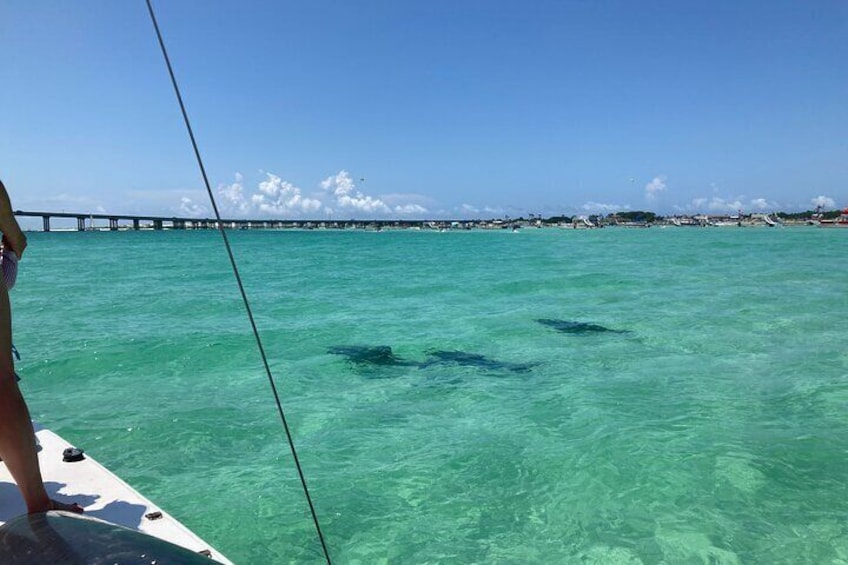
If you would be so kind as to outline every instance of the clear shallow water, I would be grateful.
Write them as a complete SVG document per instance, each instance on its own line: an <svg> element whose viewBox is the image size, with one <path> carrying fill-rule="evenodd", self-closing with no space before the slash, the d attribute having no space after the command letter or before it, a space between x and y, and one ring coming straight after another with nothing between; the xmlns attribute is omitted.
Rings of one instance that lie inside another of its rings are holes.
<svg viewBox="0 0 848 565"><path fill-rule="evenodd" d="M333 559L339 563L848 563L848 265L848 231L816 229L682 229L486 232L229 232ZM321 552L221 239L215 232L32 233L13 296L16 343L24 356L18 366L33 416L94 456L238 563L320 563ZM424 361L432 351L463 351L504 363L535 364L525 372L449 363L399 366L350 363L328 347L388 346L405 361ZM544 318L587 322L628 333L563 334L535 321Z"/></svg>

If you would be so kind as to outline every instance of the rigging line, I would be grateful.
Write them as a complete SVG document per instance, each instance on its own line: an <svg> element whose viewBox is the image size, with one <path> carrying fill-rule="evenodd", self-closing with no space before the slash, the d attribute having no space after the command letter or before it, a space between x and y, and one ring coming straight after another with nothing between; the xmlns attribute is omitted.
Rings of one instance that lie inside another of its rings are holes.
<svg viewBox="0 0 848 565"><path fill-rule="evenodd" d="M323 551L327 564L331 565L331 559L307 485L305 476L302 469L287 420L254 318L246 292L220 215L196 141L193 131L160 30L152 5L150 0L146 0L147 6L168 71L181 111L202 177L216 217L219 231L223 239L229 258L250 323L275 400L278 410L301 483Z"/></svg>

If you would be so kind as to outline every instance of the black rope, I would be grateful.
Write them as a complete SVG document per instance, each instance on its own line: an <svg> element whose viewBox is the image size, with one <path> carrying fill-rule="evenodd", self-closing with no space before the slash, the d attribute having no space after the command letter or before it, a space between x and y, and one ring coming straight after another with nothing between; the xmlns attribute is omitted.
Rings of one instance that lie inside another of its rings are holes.
<svg viewBox="0 0 848 565"><path fill-rule="evenodd" d="M157 21L152 5L150 0L146 0L147 6L181 111L202 176L210 200L217 220L218 229L222 236L250 323L276 403L281 420L312 517L323 551L327 564L331 565L331 559L307 485L305 477L295 447L291 433L268 362L267 358L240 275L208 178L180 92L175 76Z"/></svg>

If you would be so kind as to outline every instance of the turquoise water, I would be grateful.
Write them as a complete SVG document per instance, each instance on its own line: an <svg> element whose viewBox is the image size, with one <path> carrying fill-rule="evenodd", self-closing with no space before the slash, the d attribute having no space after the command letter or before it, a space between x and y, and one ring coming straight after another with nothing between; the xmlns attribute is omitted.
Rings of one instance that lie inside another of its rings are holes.
<svg viewBox="0 0 848 565"><path fill-rule="evenodd" d="M739 228L613 229L589 231L547 229L510 232L229 232L332 556L337 563L620 563L625 564L848 563L848 260L848 230ZM13 296L16 343L24 357L18 366L34 418L79 445L239 564L321 563L321 552L220 235L214 232L122 232L118 233L32 233ZM339 346L387 346L407 364L353 363L327 349ZM624 332L559 333L536 319L580 321ZM476 353L492 363L422 363L436 351ZM522 372L509 363L533 365Z"/></svg>

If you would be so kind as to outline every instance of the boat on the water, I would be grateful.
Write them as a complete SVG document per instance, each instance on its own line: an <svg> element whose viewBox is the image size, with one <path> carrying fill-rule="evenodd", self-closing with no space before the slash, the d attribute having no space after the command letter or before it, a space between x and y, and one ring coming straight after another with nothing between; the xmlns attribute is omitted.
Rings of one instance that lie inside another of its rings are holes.
<svg viewBox="0 0 848 565"><path fill-rule="evenodd" d="M821 227L848 227L848 208L845 208L837 218L827 219L818 218L818 225Z"/></svg>
<svg viewBox="0 0 848 565"><path fill-rule="evenodd" d="M48 494L54 499L64 502L75 502L84 508L86 514L78 515L62 512L28 515L22 498L5 464L0 463L0 563L13 563L22 565L42 563L83 564L93 563L148 564L178 563L189 565L197 563L219 563L233 565L228 559L172 516L154 504L88 455L77 450L55 433L34 423L39 450L38 457Z"/></svg>
<svg viewBox="0 0 848 565"><path fill-rule="evenodd" d="M572 221L572 229L593 229L599 227L588 218L584 216L579 217L575 217Z"/></svg>

